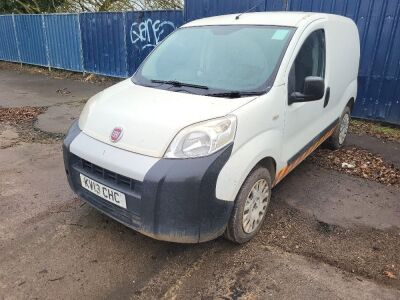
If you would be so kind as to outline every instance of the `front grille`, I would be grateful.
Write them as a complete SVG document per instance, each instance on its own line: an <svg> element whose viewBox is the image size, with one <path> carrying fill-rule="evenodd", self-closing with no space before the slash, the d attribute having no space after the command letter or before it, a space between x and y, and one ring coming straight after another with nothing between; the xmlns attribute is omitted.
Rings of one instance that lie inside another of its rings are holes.
<svg viewBox="0 0 400 300"><path fill-rule="evenodd" d="M74 190L81 198L89 203L96 208L128 226L136 229L141 227L141 203L143 184L141 181L135 180L108 170L83 159L69 152L69 176ZM106 186L124 193L126 198L127 208L125 209L105 200L93 193L83 188L81 184L80 173Z"/></svg>
<svg viewBox="0 0 400 300"><path fill-rule="evenodd" d="M103 178L105 182L112 186L116 185L125 189L128 189L135 192L136 194L141 195L141 190L142 184L141 182L121 175L108 170L98 166L83 159L80 159L80 165L83 170L89 175L94 175L94 177L98 177Z"/></svg>

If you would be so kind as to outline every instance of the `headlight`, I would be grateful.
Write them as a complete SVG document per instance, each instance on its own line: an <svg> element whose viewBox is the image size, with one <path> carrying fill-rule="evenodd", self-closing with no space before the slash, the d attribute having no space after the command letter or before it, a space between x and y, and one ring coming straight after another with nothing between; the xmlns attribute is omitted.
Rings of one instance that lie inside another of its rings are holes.
<svg viewBox="0 0 400 300"><path fill-rule="evenodd" d="M206 121L189 126L180 131L173 140L164 156L166 158L188 158L206 156L216 152L233 141L235 136L237 120L235 116L227 116L227 117Z"/></svg>

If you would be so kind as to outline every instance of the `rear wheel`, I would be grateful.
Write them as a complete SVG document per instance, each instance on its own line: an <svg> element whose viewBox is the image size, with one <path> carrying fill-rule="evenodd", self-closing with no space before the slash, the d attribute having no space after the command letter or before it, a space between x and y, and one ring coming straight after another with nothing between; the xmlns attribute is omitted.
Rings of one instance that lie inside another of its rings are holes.
<svg viewBox="0 0 400 300"><path fill-rule="evenodd" d="M346 139L350 123L351 117L350 112L350 108L347 106L344 110L341 117L339 121L339 123L336 129L332 135L327 141L327 145L332 149L335 150L339 149L343 146Z"/></svg>
<svg viewBox="0 0 400 300"><path fill-rule="evenodd" d="M255 236L260 229L265 217L268 205L270 201L272 182L270 173L268 169L260 167L251 172L243 184L237 196L233 210L225 233L226 238L236 243L245 243Z"/></svg>

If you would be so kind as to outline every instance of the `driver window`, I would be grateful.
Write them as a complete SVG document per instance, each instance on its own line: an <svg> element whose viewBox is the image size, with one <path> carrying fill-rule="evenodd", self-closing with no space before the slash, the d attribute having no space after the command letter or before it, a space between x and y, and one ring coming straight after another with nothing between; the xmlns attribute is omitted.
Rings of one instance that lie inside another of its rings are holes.
<svg viewBox="0 0 400 300"><path fill-rule="evenodd" d="M309 76L316 76L324 78L325 76L325 58L326 54L325 45L325 33L322 29L314 32L307 38L300 50L291 69L289 76L289 92L297 92L304 93L304 86L305 78Z"/></svg>

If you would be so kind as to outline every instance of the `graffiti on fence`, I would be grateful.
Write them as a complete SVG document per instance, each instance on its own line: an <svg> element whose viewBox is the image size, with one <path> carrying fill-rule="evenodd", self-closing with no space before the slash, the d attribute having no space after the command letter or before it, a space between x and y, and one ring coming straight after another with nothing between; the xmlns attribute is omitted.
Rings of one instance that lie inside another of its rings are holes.
<svg viewBox="0 0 400 300"><path fill-rule="evenodd" d="M177 28L174 23L170 21L164 21L156 20L154 21L150 18L140 23L135 22L131 25L130 34L132 44L136 44L140 42L142 50L148 48L154 48L165 36Z"/></svg>

